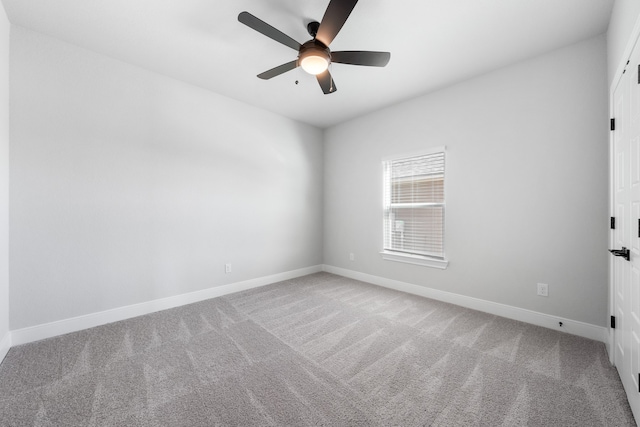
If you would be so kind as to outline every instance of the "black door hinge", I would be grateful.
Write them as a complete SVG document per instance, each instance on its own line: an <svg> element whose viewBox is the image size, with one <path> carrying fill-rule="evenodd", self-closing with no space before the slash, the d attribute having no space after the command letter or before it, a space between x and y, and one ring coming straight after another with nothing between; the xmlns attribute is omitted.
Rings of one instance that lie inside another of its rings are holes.
<svg viewBox="0 0 640 427"><path fill-rule="evenodd" d="M615 118L611 118L610 121L610 130L613 131L615 130Z"/></svg>
<svg viewBox="0 0 640 427"><path fill-rule="evenodd" d="M615 222L615 217L610 217L610 227L611 229L615 229L616 221Z"/></svg>
<svg viewBox="0 0 640 427"><path fill-rule="evenodd" d="M616 327L615 316L611 316L610 325L611 329L615 329Z"/></svg>

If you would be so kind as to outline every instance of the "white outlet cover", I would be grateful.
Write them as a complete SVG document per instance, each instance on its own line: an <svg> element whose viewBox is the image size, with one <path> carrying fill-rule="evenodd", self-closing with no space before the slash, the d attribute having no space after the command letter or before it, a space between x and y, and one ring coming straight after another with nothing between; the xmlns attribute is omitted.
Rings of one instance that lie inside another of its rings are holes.
<svg viewBox="0 0 640 427"><path fill-rule="evenodd" d="M548 285L543 283L538 283L537 286L537 295L547 297L548 295Z"/></svg>

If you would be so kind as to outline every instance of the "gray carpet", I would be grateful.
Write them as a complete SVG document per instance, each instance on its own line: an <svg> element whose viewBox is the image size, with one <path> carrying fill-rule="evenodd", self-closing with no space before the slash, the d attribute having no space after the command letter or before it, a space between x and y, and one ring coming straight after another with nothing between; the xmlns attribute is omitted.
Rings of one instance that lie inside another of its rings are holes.
<svg viewBox="0 0 640 427"><path fill-rule="evenodd" d="M635 426L617 371L609 363L601 343L324 273L317 274L13 348L0 366L0 425L5 426L271 426L426 426Z"/></svg>

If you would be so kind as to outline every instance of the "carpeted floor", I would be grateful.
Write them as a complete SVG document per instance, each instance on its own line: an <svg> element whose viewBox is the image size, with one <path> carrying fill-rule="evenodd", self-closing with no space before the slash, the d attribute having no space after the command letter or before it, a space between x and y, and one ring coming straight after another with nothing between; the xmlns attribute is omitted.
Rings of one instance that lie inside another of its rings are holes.
<svg viewBox="0 0 640 427"><path fill-rule="evenodd" d="M635 426L617 371L609 363L601 343L328 274L317 274L13 348L0 366L0 426L268 426L426 426Z"/></svg>

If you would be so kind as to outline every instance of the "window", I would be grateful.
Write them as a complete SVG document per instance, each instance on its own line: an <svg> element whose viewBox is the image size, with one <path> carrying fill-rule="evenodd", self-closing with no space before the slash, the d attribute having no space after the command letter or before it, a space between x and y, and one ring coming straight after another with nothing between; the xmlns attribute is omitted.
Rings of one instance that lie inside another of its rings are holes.
<svg viewBox="0 0 640 427"><path fill-rule="evenodd" d="M391 160L383 161L384 175L384 245L382 254L385 259L442 268L446 268L447 264L444 251L445 199L444 188L445 166L445 155L444 148L424 154Z"/></svg>

